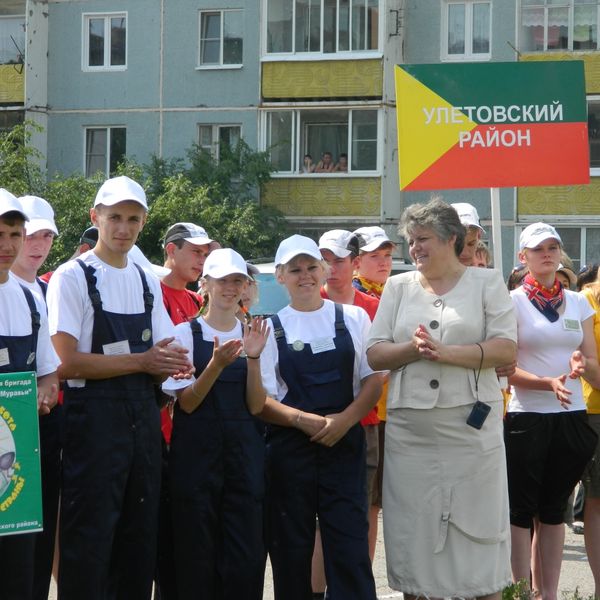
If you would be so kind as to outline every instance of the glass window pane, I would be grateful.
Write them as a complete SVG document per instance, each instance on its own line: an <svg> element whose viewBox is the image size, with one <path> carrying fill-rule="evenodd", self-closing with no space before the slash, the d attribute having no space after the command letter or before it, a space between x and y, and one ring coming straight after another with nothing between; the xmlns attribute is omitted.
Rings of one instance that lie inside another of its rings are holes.
<svg viewBox="0 0 600 600"><path fill-rule="evenodd" d="M211 64L220 64L220 44L219 40L205 40L201 42L201 57L200 61L202 65Z"/></svg>
<svg viewBox="0 0 600 600"><path fill-rule="evenodd" d="M223 64L242 64L243 60L243 15L242 11L225 11L223 14Z"/></svg>
<svg viewBox="0 0 600 600"><path fill-rule="evenodd" d="M586 230L586 252L584 260L586 264L599 263L600 261L600 228L594 228L588 227Z"/></svg>
<svg viewBox="0 0 600 600"><path fill-rule="evenodd" d="M292 171L292 129L294 113L290 111L269 112L267 124L267 132L268 150L270 154L273 167L276 171Z"/></svg>
<svg viewBox="0 0 600 600"><path fill-rule="evenodd" d="M351 170L377 170L377 111L358 111L356 110L352 112L352 145Z"/></svg>
<svg viewBox="0 0 600 600"><path fill-rule="evenodd" d="M212 125L200 125L199 128L199 144L205 151L211 152L212 148Z"/></svg>
<svg viewBox="0 0 600 600"><path fill-rule="evenodd" d="M336 52L336 40L337 0L325 0L324 11L324 20L323 43L323 52L328 53Z"/></svg>
<svg viewBox="0 0 600 600"><path fill-rule="evenodd" d="M581 259L580 255L581 249L581 230L578 228L565 228L555 227L562 240L564 250L573 262L575 273L579 270L581 263Z"/></svg>
<svg viewBox="0 0 600 600"><path fill-rule="evenodd" d="M224 148L228 148L232 149L236 147L240 140L241 127L237 126L220 126L219 129L219 146L222 151Z"/></svg>
<svg viewBox="0 0 600 600"><path fill-rule="evenodd" d="M323 110L305 110L300 113L301 126L300 139L297 145L299 155L310 154L315 165L322 159L324 153L331 153L333 164L337 163L341 153L348 153L348 110Z"/></svg>
<svg viewBox="0 0 600 600"><path fill-rule="evenodd" d="M597 50L597 6L575 6L574 11L573 50Z"/></svg>
<svg viewBox="0 0 600 600"><path fill-rule="evenodd" d="M86 162L85 173L86 177L90 177L99 171L106 174L107 129L88 129L86 132Z"/></svg>
<svg viewBox="0 0 600 600"><path fill-rule="evenodd" d="M379 43L378 39L379 11L379 0L368 0L367 27L367 34L366 49L374 50L378 49Z"/></svg>
<svg viewBox="0 0 600 600"><path fill-rule="evenodd" d="M310 39L309 52L321 52L321 0L310 0L310 15L309 17Z"/></svg>
<svg viewBox="0 0 600 600"><path fill-rule="evenodd" d="M104 66L105 22L104 18L95 18L93 19L89 19L89 43L88 62L89 66Z"/></svg>
<svg viewBox="0 0 600 600"><path fill-rule="evenodd" d="M350 16L350 0L339 0L339 20L338 24L339 30L339 34L338 51L348 51L350 48L349 44Z"/></svg>
<svg viewBox="0 0 600 600"><path fill-rule="evenodd" d="M548 35L547 46L547 50L560 49L568 49L568 16L569 8L548 8L548 28L547 37Z"/></svg>
<svg viewBox="0 0 600 600"><path fill-rule="evenodd" d="M590 100L588 103L588 133L590 152L590 168L600 168L600 100Z"/></svg>
<svg viewBox="0 0 600 600"><path fill-rule="evenodd" d="M473 5L473 20L472 43L472 54L488 54L490 51L490 5L486 3L478 3Z"/></svg>
<svg viewBox="0 0 600 600"><path fill-rule="evenodd" d="M110 174L114 174L119 163L123 162L126 156L126 128L111 128L110 130Z"/></svg>
<svg viewBox="0 0 600 600"><path fill-rule="evenodd" d="M536 8L522 11L521 38L521 51L540 51L544 50L544 8Z"/></svg>
<svg viewBox="0 0 600 600"><path fill-rule="evenodd" d="M366 11L365 0L352 0L352 49L356 51L365 50L366 41Z"/></svg>
<svg viewBox="0 0 600 600"><path fill-rule="evenodd" d="M201 34L201 39L219 39L221 34L221 14L217 12L212 13L202 13Z"/></svg>
<svg viewBox="0 0 600 600"><path fill-rule="evenodd" d="M295 40L295 52L307 52L309 49L310 23L310 0L296 0L296 17Z"/></svg>
<svg viewBox="0 0 600 600"><path fill-rule="evenodd" d="M116 18L111 18L111 51L110 62L111 66L124 66L126 63L126 17L118 17Z"/></svg>
<svg viewBox="0 0 600 600"><path fill-rule="evenodd" d="M292 31L293 5L293 0L269 0L267 7L267 52L271 53L286 52L291 52L293 39Z"/></svg>
<svg viewBox="0 0 600 600"><path fill-rule="evenodd" d="M448 55L460 55L465 54L465 36L466 32L465 17L465 4L450 4L448 7Z"/></svg>
<svg viewBox="0 0 600 600"><path fill-rule="evenodd" d="M10 17L6 18L0 18L0 64L18 63L23 61L25 49L25 21L24 17Z"/></svg>

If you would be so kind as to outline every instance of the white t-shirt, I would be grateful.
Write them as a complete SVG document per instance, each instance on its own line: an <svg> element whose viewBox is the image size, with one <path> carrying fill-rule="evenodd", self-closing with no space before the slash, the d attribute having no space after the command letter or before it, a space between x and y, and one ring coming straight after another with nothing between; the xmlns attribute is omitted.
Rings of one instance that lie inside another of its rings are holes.
<svg viewBox="0 0 600 600"><path fill-rule="evenodd" d="M521 287L511 292L517 317L518 327L518 350L517 359L518 367L530 373L540 376L556 377L570 372L569 360L573 352L578 349L583 340L582 322L593 316L594 311L585 297L565 289L564 310L557 321L553 323L534 307ZM507 409L510 412L522 412L555 413L564 411L553 392L549 391L527 389L519 386L514 386L514 392ZM572 392L570 399L570 411L586 409L580 380L567 378L565 386Z"/></svg>
<svg viewBox="0 0 600 600"><path fill-rule="evenodd" d="M217 330L207 324L203 317L197 319L201 327L204 341L213 342L215 337L218 337L220 346L225 342L232 339L243 339L242 324L238 321L232 330L225 332ZM188 358L192 363L194 359L193 336L189 321L177 325L175 328L176 342L178 343L189 351ZM176 380L170 377L161 385L164 392L172 396L176 396L177 391L185 388L194 383L196 378L193 375L192 378L184 380Z"/></svg>
<svg viewBox="0 0 600 600"><path fill-rule="evenodd" d="M326 346L335 336L335 304L329 300L324 300L323 306L319 310L308 312L297 311L289 306L282 309L278 314L285 332L287 344L291 344L295 341L300 340L306 345L316 341L323 342ZM343 310L345 324L352 338L355 352L353 384L354 397L358 396L361 386L361 380L375 372L367 363L366 354L366 343L371 324L367 312L361 307L343 304ZM273 329L272 320L270 324L271 332L261 356L261 373L265 390L268 396L280 401L284 399L288 389L279 372L278 351Z"/></svg>
<svg viewBox="0 0 600 600"><path fill-rule="evenodd" d="M91 352L94 312L89 296L84 271L76 261L72 260L58 267L50 280L47 295L50 335L63 331L78 340L77 351L87 353ZM115 268L100 260L93 251L89 251L78 257L86 264L95 268L96 286L100 294L104 311L120 314L138 314L144 312L143 286L139 272L133 262L129 261L125 268ZM154 297L152 316L152 338L154 343L174 335L174 327L164 306L159 279L144 269L149 289ZM69 387L83 387L86 380L68 380Z"/></svg>
<svg viewBox="0 0 600 600"><path fill-rule="evenodd" d="M41 301L44 307L44 310L47 314L46 302L44 294L40 285L36 278L33 282L26 281L26 280L13 273L10 274L16 279L16 281L31 291L36 299L36 303L38 299Z"/></svg>
<svg viewBox="0 0 600 600"><path fill-rule="evenodd" d="M23 336L31 334L31 311L21 288L15 276L11 273L7 282L0 285L0 334L10 336ZM38 334L38 338L36 355L37 375L41 377L56 371L60 362L50 340L48 325L48 321L45 304L40 296L33 294L40 317L40 328Z"/></svg>

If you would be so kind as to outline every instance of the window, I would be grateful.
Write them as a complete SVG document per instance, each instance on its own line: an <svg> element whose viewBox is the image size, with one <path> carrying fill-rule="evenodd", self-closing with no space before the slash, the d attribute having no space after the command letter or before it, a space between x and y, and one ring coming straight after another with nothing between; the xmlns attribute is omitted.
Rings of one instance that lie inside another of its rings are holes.
<svg viewBox="0 0 600 600"><path fill-rule="evenodd" d="M490 58L491 32L491 2L474 0L459 2L448 0L442 4L443 15L442 22L442 58L446 60L485 60Z"/></svg>
<svg viewBox="0 0 600 600"><path fill-rule="evenodd" d="M267 0L267 53L329 53L370 51L379 49L379 0Z"/></svg>
<svg viewBox="0 0 600 600"><path fill-rule="evenodd" d="M590 161L590 175L600 176L600 96L589 96L587 100L588 116L588 132Z"/></svg>
<svg viewBox="0 0 600 600"><path fill-rule="evenodd" d="M221 11L200 11L200 30L199 67L241 66L243 61L243 10L225 10Z"/></svg>
<svg viewBox="0 0 600 600"><path fill-rule="evenodd" d="M99 171L108 176L115 172L118 164L123 161L126 155L126 129L123 127L106 127L98 128L94 127L85 129L85 177L91 177Z"/></svg>
<svg viewBox="0 0 600 600"><path fill-rule="evenodd" d="M23 63L25 48L25 16L12 17L0 17L0 64L14 64Z"/></svg>
<svg viewBox="0 0 600 600"><path fill-rule="evenodd" d="M521 9L521 38L520 45L522 51L575 50L598 50L598 44L597 34L600 4L599 0L522 0Z"/></svg>
<svg viewBox="0 0 600 600"><path fill-rule="evenodd" d="M25 114L23 110L0 110L0 133L8 132L13 128L18 125L23 124Z"/></svg>
<svg viewBox="0 0 600 600"><path fill-rule="evenodd" d="M199 146L204 150L211 154L218 162L223 151L227 149L235 149L241 138L241 125L202 124L198 126L199 136Z"/></svg>
<svg viewBox="0 0 600 600"><path fill-rule="evenodd" d="M105 15L97 14L84 15L84 57L83 64L85 70L124 70L126 66L126 47L127 15L123 13L114 13Z"/></svg>
<svg viewBox="0 0 600 600"><path fill-rule="evenodd" d="M304 157L309 154L315 166L326 152L331 154L334 163L338 163L342 154L348 155L348 172L378 171L378 111L363 109L307 109L303 110L272 111L266 113L266 127L265 144L270 153L272 164L277 172L299 173L303 172Z"/></svg>

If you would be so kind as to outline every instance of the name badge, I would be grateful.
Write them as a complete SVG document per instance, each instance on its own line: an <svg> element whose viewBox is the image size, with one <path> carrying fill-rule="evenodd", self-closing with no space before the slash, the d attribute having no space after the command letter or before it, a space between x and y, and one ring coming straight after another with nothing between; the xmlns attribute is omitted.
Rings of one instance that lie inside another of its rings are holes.
<svg viewBox="0 0 600 600"><path fill-rule="evenodd" d="M334 338L321 338L316 340L315 340L310 343L312 353L316 354L327 351L335 350Z"/></svg>
<svg viewBox="0 0 600 600"><path fill-rule="evenodd" d="M0 349L0 366L5 366L10 364L10 360L9 355L8 348L2 348L4 349Z"/></svg>
<svg viewBox="0 0 600 600"><path fill-rule="evenodd" d="M121 355L130 354L130 348L128 340L121 341L103 345L103 353L106 355Z"/></svg>
<svg viewBox="0 0 600 600"><path fill-rule="evenodd" d="M569 319L565 318L564 320L563 318L563 326L565 330L570 331L581 331L581 325L579 320L575 319Z"/></svg>

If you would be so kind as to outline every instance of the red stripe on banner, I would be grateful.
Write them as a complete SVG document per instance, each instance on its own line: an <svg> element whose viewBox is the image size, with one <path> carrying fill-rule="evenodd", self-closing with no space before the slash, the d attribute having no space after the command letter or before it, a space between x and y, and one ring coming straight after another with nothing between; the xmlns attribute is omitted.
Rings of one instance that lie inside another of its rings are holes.
<svg viewBox="0 0 600 600"><path fill-rule="evenodd" d="M587 123L545 123L537 124L481 125L465 135L471 135L470 139L463 139L463 148L458 143L403 189L408 191L465 188L561 185L589 184L590 173ZM525 144L528 136L531 144Z"/></svg>

